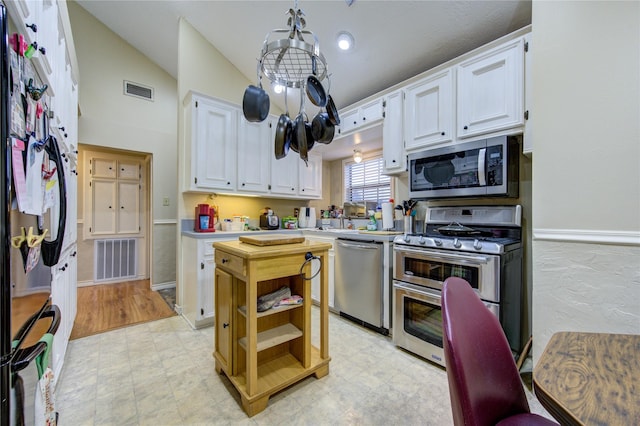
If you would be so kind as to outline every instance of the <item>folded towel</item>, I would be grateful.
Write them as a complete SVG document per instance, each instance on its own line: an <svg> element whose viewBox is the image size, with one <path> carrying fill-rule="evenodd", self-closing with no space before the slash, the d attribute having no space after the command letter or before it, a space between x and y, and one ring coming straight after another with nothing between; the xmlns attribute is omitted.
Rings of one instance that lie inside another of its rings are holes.
<svg viewBox="0 0 640 426"><path fill-rule="evenodd" d="M289 287L284 286L279 289L271 293L266 294L258 297L257 302L257 311L261 312L265 311L269 309L282 299L291 297L291 292Z"/></svg>
<svg viewBox="0 0 640 426"><path fill-rule="evenodd" d="M301 296L297 295L293 295L290 297L284 298L277 302L276 303L273 307L274 307L289 305L303 304L303 299Z"/></svg>

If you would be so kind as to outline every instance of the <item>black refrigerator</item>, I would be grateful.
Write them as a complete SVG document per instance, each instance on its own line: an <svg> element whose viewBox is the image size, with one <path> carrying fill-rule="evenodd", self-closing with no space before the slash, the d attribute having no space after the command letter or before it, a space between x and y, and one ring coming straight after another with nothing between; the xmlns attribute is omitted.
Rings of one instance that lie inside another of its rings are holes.
<svg viewBox="0 0 640 426"><path fill-rule="evenodd" d="M35 368L32 361L45 352L47 344L38 340L46 333L54 334L58 327L61 315L59 309L51 303L51 267L57 263L60 252L66 213L65 187L62 158L55 138L48 135L48 124L44 118L40 128L45 130L42 139L42 149L57 170L60 221L62 225L53 241L45 238L42 226L50 218L20 213L16 202L15 173L20 168L14 166L16 155L22 159L16 164L26 164L29 150L16 151L15 142L29 139L27 133L17 132L12 125L22 120L15 112L28 110L17 106L26 105L27 94L23 89L21 67L16 65L28 60L21 56L19 45L20 34L12 34L13 46L10 42L9 29L10 24L4 4L0 1L0 140L2 144L0 151L0 177L2 184L0 195L0 243L2 247L0 255L0 426L29 424L33 422L34 413L24 409L25 398L33 398L37 376L33 378ZM29 236L41 237L36 261L27 268L26 264L35 240L25 239L24 229L29 229ZM21 374L28 377L29 381L23 381ZM19 230L23 230L21 243Z"/></svg>

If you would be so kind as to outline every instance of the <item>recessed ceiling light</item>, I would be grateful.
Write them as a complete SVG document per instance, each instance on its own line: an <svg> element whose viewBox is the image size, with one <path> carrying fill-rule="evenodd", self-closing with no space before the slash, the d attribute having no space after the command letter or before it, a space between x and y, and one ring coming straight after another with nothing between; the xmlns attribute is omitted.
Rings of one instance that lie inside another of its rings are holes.
<svg viewBox="0 0 640 426"><path fill-rule="evenodd" d="M337 40L338 46L340 49L345 51L353 49L355 43L353 37L349 32L345 31L340 31L342 32L338 33Z"/></svg>

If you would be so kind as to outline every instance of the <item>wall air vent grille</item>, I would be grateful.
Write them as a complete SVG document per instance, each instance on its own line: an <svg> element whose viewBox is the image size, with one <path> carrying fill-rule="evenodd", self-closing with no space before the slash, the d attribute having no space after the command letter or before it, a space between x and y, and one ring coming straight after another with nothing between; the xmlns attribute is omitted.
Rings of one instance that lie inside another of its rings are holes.
<svg viewBox="0 0 640 426"><path fill-rule="evenodd" d="M154 99L154 89L151 87L145 86L125 80L124 83L124 94L127 95L136 97L151 101L155 100Z"/></svg>
<svg viewBox="0 0 640 426"><path fill-rule="evenodd" d="M103 240L95 240L94 253L94 281L97 282L130 279L135 278L137 273L137 260L136 239L107 239Z"/></svg>

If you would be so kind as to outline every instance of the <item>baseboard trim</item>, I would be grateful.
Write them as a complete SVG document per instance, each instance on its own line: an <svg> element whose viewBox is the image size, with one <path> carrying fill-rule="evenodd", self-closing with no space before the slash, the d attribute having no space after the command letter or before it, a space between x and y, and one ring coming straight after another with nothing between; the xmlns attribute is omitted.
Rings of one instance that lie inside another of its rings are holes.
<svg viewBox="0 0 640 426"><path fill-rule="evenodd" d="M533 230L533 240L556 241L590 243L600 244L629 245L640 246L640 232L630 231L605 231L561 229L543 229L537 228Z"/></svg>
<svg viewBox="0 0 640 426"><path fill-rule="evenodd" d="M158 283L151 284L151 289L155 291L171 288L175 288L176 287L176 283L177 282L173 281L172 282Z"/></svg>

